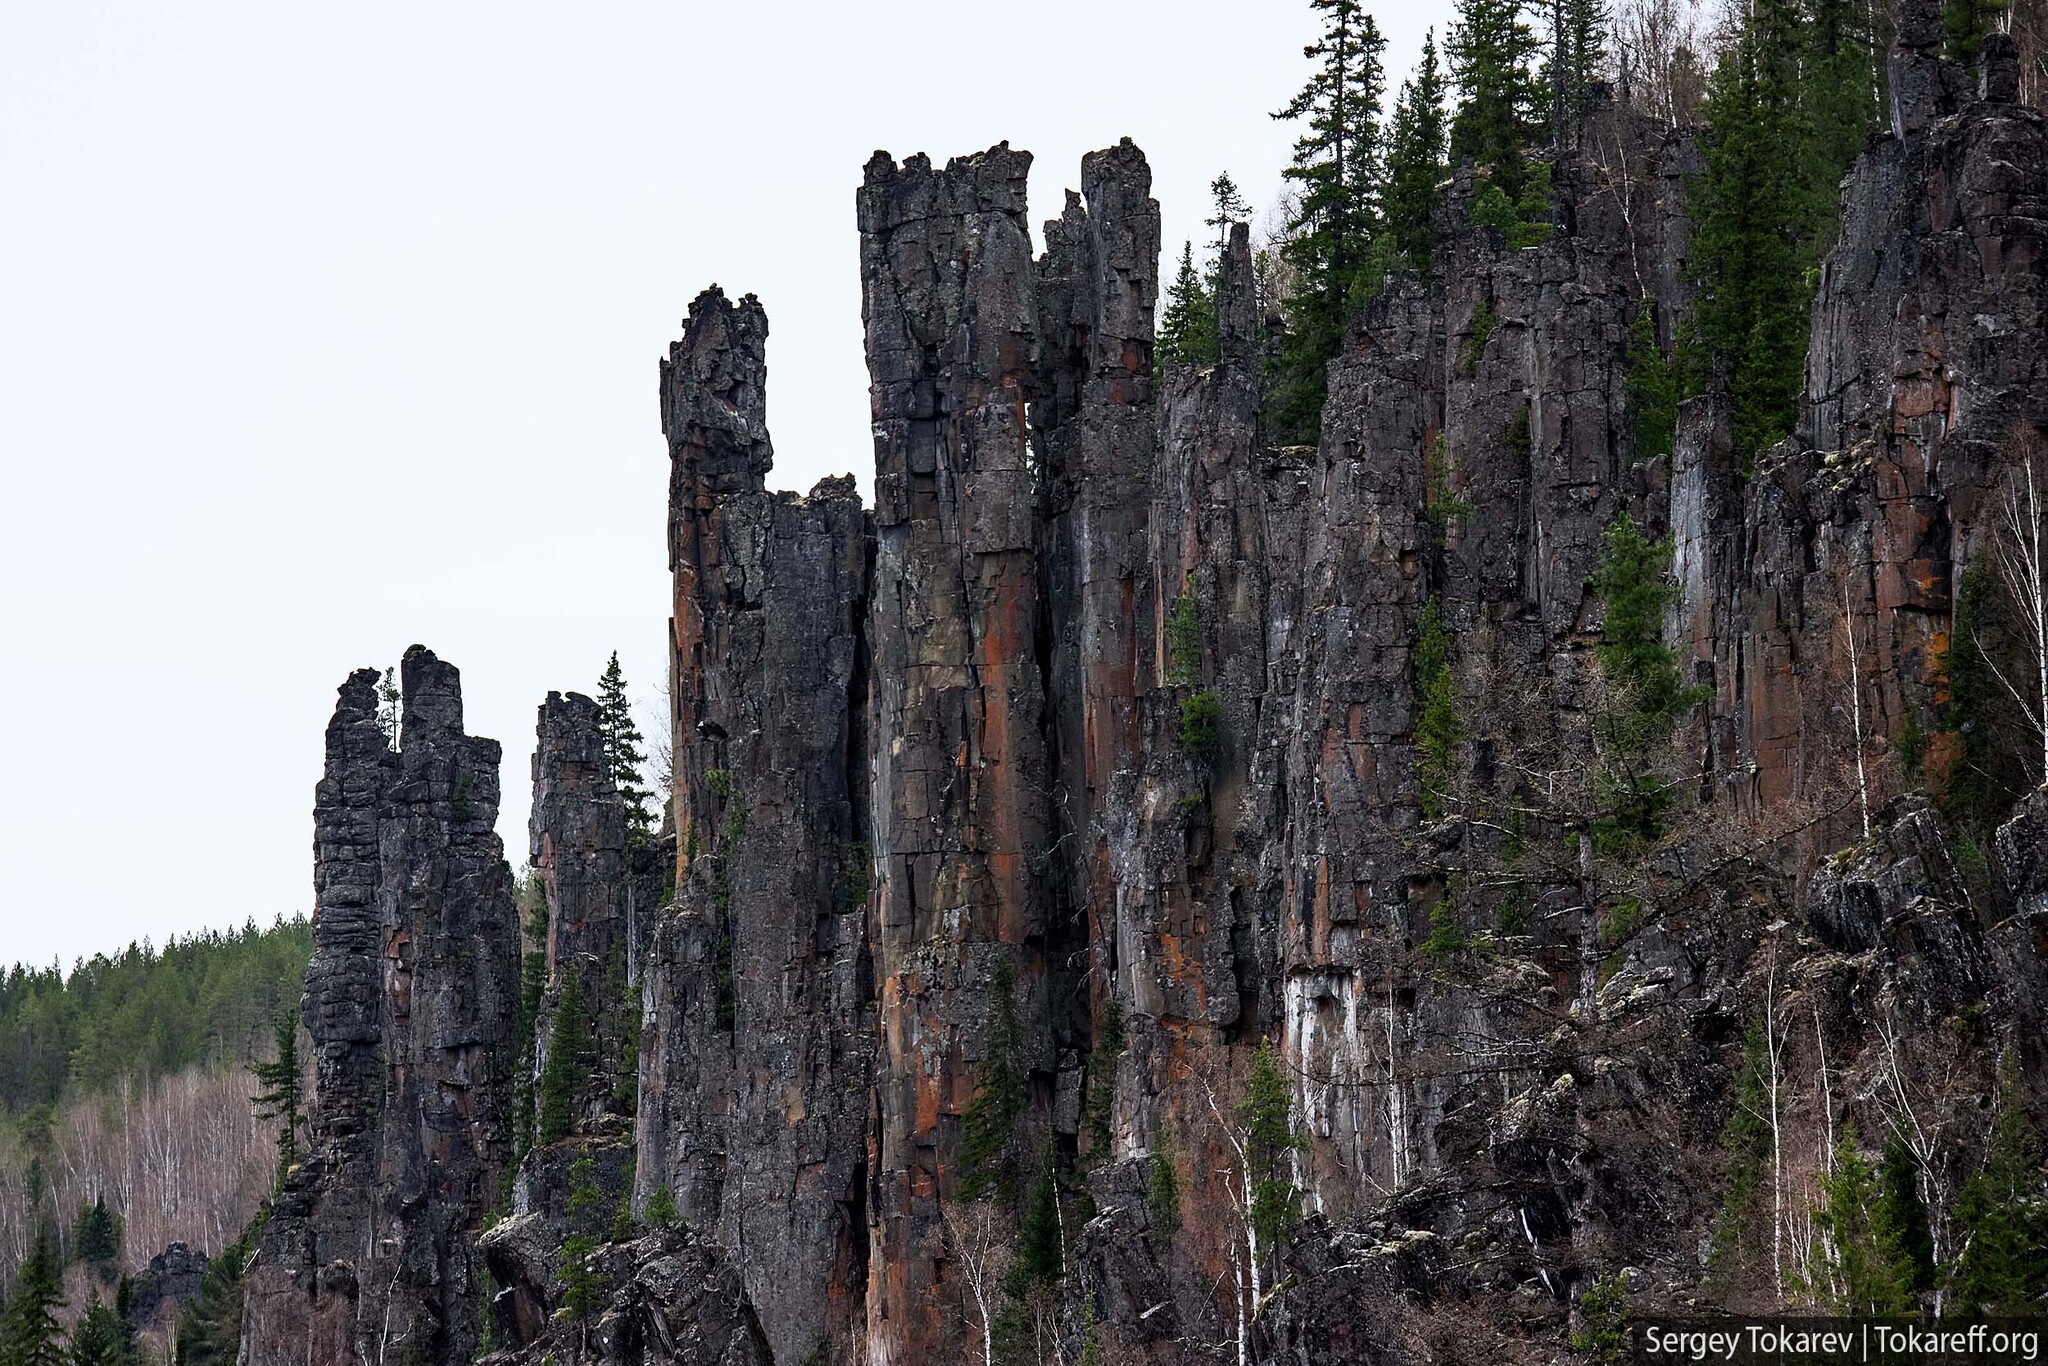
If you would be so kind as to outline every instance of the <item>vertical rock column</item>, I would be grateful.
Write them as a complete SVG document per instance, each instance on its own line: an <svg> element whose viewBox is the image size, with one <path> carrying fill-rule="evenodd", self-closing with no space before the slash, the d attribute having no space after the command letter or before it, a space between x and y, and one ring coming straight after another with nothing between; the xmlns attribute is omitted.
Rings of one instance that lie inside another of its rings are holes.
<svg viewBox="0 0 2048 1366"><path fill-rule="evenodd" d="M764 488L772 457L765 420L765 312L751 295L734 304L714 287L693 302L684 332L661 369L662 415L672 457L670 548L675 587L676 813L683 880L648 955L638 1127L640 1199L667 1187L687 1223L720 1245L742 1271L745 1294L778 1361L844 1361L865 1317L868 1088L875 1032L865 927L871 863L865 828L865 610L870 532L851 477L822 480L807 498Z"/></svg>
<svg viewBox="0 0 2048 1366"><path fill-rule="evenodd" d="M583 694L550 692L538 713L529 860L542 879L549 915L547 938L548 985L538 1026L536 1058L544 1067L563 987L569 975L575 976L593 1046L593 1066L581 1072L577 1120L580 1125L623 1111L633 1080L620 1075L629 1013L639 1015L638 995L628 998L626 965L628 882L624 807L607 764L597 702Z"/></svg>
<svg viewBox="0 0 2048 1366"><path fill-rule="evenodd" d="M365 1359L465 1363L474 1355L483 1286L472 1243L477 1223L500 1194L509 1153L509 1102L516 1047L518 932L509 871L494 828L499 804L499 745L463 734L458 672L416 645L403 657L403 748L393 753L377 723L376 671L358 670L341 689L315 805L315 948L303 1011L316 1058L309 1158L287 1181L248 1277L242 1359L342 1366Z"/></svg>
<svg viewBox="0 0 2048 1366"><path fill-rule="evenodd" d="M952 1190L959 1116L971 1097L995 960L1014 961L1030 1069L1048 1066L1040 1020L1047 890L1048 785L1034 487L1026 430L1039 334L1030 243L1024 219L1028 155L1003 145L935 171L922 155L898 165L884 152L871 159L858 195L863 301L876 451L876 550L871 612L875 951L880 1017L868 1315L870 1360L880 1365L928 1360L955 1347L954 1295L938 1285L944 1245L939 1198Z"/></svg>

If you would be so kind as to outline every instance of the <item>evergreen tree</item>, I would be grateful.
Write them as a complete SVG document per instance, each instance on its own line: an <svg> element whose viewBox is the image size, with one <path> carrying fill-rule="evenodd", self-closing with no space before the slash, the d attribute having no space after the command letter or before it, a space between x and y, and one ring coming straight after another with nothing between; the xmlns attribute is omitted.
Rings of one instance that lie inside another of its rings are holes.
<svg viewBox="0 0 2048 1366"><path fill-rule="evenodd" d="M1591 88L1604 66L1609 17L1604 0L1549 0L1551 38L1544 76L1551 93L1553 141L1562 149L1574 146L1589 103Z"/></svg>
<svg viewBox="0 0 2048 1366"><path fill-rule="evenodd" d="M1222 264L1227 251L1231 225L1249 220L1250 207L1243 198L1233 178L1225 170L1211 182L1212 210L1205 223L1214 233L1212 252L1207 269L1208 288L1212 298L1219 298Z"/></svg>
<svg viewBox="0 0 2048 1366"><path fill-rule="evenodd" d="M1181 1222L1180 1186L1170 1131L1162 1128L1147 1166L1147 1210L1153 1232L1162 1248L1178 1232Z"/></svg>
<svg viewBox="0 0 2048 1366"><path fill-rule="evenodd" d="M1054 1145L1048 1140L1042 1152L1037 1175L1022 1220L1016 1272L1020 1283L1016 1291L1020 1296L1036 1286L1049 1286L1057 1282L1062 1272L1062 1254L1058 1200L1058 1180Z"/></svg>
<svg viewBox="0 0 2048 1366"><path fill-rule="evenodd" d="M1902 1137L1895 1133L1887 1141L1878 1172L1878 1201L1872 1215L1873 1226L1897 1251L1906 1288L1915 1293L1933 1288L1935 1267L1933 1245L1928 1212L1919 1190L1920 1164Z"/></svg>
<svg viewBox="0 0 2048 1366"><path fill-rule="evenodd" d="M70 1334L67 1362L71 1366L127 1366L132 1361L124 1325L117 1314L93 1294L83 1315Z"/></svg>
<svg viewBox="0 0 2048 1366"><path fill-rule="evenodd" d="M377 687L378 705L377 722L388 744L395 748L399 745L402 701L402 692L398 682L395 668L387 667Z"/></svg>
<svg viewBox="0 0 2048 1366"><path fill-rule="evenodd" d="M289 1008L279 1012L274 1022L275 1059L252 1063L251 1071L262 1090L252 1100L258 1118L279 1121L277 1181L281 1185L289 1171L298 1161L297 1133L306 1118L301 1111L303 1087L297 1044L299 1017L297 1009Z"/></svg>
<svg viewBox="0 0 2048 1366"><path fill-rule="evenodd" d="M1008 958L997 959L991 973L990 1003L976 1088L961 1117L959 1157L961 1199L971 1202L993 1193L1012 1194L1016 1186L1012 1156L1018 1125L1023 1113L1026 1081L1021 1065L1021 1037L1014 1006L1015 972Z"/></svg>
<svg viewBox="0 0 2048 1366"><path fill-rule="evenodd" d="M1595 653L1611 695L1594 720L1601 764L1595 778L1604 811L1592 826L1595 845L1604 853L1621 854L1657 838L1674 793L1657 767L1683 715L1702 700L1703 690L1685 685L1676 651L1662 641L1663 611L1678 592L1668 573L1673 549L1669 538L1652 542L1626 514L1604 532L1600 566L1590 582L1603 601L1603 625Z"/></svg>
<svg viewBox="0 0 2048 1366"><path fill-rule="evenodd" d="M624 801L629 841L643 844L653 833L655 818L648 806L652 796L642 782L646 756L641 746L644 738L634 724L618 654L614 650L599 685L599 723L607 759L616 788Z"/></svg>
<svg viewBox="0 0 2048 1366"><path fill-rule="evenodd" d="M105 1276L120 1254L120 1243L118 1227L101 1194L81 1212L74 1244L78 1260L93 1266Z"/></svg>
<svg viewBox="0 0 2048 1366"><path fill-rule="evenodd" d="M544 1146L568 1136L575 1126L577 1094L589 1070L589 1024L578 974L569 966L565 966L552 1022L549 1047L539 1083L537 1141Z"/></svg>
<svg viewBox="0 0 2048 1366"><path fill-rule="evenodd" d="M1432 29L1427 35L1413 78L1402 85L1390 127L1383 211L1394 254L1394 264L1428 273L1435 238L1432 220L1439 185L1445 177L1445 84Z"/></svg>
<svg viewBox="0 0 2048 1366"><path fill-rule="evenodd" d="M1385 268L1384 252L1375 248L1382 157L1383 36L1358 0L1309 0L1324 22L1322 36L1303 50L1316 67L1306 86L1273 117L1305 123L1285 175L1300 188L1283 253L1295 272L1296 292L1286 303L1288 328L1268 395L1268 417L1283 440L1307 443L1318 438L1321 408L1327 391L1326 366L1340 351L1349 314L1376 293Z"/></svg>
<svg viewBox="0 0 2048 1366"><path fill-rule="evenodd" d="M1897 1315L1910 1313L1916 1308L1910 1286L1911 1264L1892 1231L1876 1217L1880 1193L1877 1175L1857 1144L1853 1123L1844 1130L1835 1150L1833 1171L1821 1178L1825 1204L1814 1216L1816 1226L1825 1232L1832 1254L1833 1297L1837 1311L1846 1315Z"/></svg>
<svg viewBox="0 0 2048 1366"><path fill-rule="evenodd" d="M1963 1242L1950 1273L1951 1311L1963 1318L2019 1315L2039 1312L2043 1297L2048 1295L2048 1182L2044 1182L2042 1144L2026 1112L2018 1067L2010 1061L2003 1070L2001 1096L1983 1166L1963 1186L1956 1204L1956 1220Z"/></svg>
<svg viewBox="0 0 2048 1366"><path fill-rule="evenodd" d="M1082 1128L1088 1139L1088 1156L1091 1163L1098 1163L1110 1157L1113 1140L1112 1130L1117 1062L1126 1046L1122 1005L1113 998L1106 1003L1089 1056L1086 1074L1086 1094Z"/></svg>
<svg viewBox="0 0 2048 1366"><path fill-rule="evenodd" d="M1219 355L1216 306L1193 261L1192 245L1189 241L1184 247L1179 269L1167 289L1166 302L1159 325L1155 356L1162 373L1167 362L1191 368L1213 363Z"/></svg>
<svg viewBox="0 0 2048 1366"><path fill-rule="evenodd" d="M0 1361L7 1366L61 1366L65 1359L57 1313L64 1305L61 1264L55 1250L53 1233L47 1223L40 1226L29 1254L18 1268L14 1290L0 1319Z"/></svg>
<svg viewBox="0 0 2048 1366"><path fill-rule="evenodd" d="M1450 153L1453 163L1470 159L1510 201L1520 200L1527 179L1526 151L1542 124L1540 113L1546 106L1531 65L1539 45L1528 24L1523 21L1521 0L1457 0L1458 21L1449 32L1446 48L1462 96L1450 123Z"/></svg>
<svg viewBox="0 0 2048 1366"><path fill-rule="evenodd" d="M1945 53L1950 59L1967 64L1975 61L1983 38L1992 32L1999 31L2012 7L2012 0L1943 0L1942 15Z"/></svg>
<svg viewBox="0 0 2048 1366"><path fill-rule="evenodd" d="M1262 1247L1273 1247L1297 1218L1297 1191L1292 1182L1292 1154L1301 1144L1292 1127L1290 1089L1270 1043L1262 1042L1254 1060L1241 1113L1252 1188L1248 1194L1250 1223Z"/></svg>

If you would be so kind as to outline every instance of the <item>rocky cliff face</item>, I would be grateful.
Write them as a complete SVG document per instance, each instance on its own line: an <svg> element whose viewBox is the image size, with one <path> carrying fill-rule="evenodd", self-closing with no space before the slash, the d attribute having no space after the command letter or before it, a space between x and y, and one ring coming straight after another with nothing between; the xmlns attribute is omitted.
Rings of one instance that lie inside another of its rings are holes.
<svg viewBox="0 0 2048 1366"><path fill-rule="evenodd" d="M483 1213L498 1201L511 1155L510 1096L517 1051L518 929L508 866L495 827L499 801L499 745L464 734L458 670L417 645L403 656L403 743L395 750L378 724L377 673L360 669L345 683L327 732L326 767L315 800L315 949L302 1015L315 1052L309 1156L286 1180L247 1277L244 1360L255 1361L466 1361L476 1348L484 1293L473 1237Z"/></svg>
<svg viewBox="0 0 2048 1366"><path fill-rule="evenodd" d="M1919 1164L1937 1256L1953 1256L1959 1185L1981 1154L2001 1057L2038 1090L2044 1065L2044 812L2037 792L1973 837L1928 799L1957 601L2024 429L2048 421L2040 332L2048 124L2015 101L2011 48L1993 39L1974 74L1940 61L1917 0L1901 16L1893 128L1857 161L1819 290L1801 435L1739 469L1715 398L1687 402L1669 453L1638 429L1642 319L1667 349L1687 304L1683 184L1700 165L1691 139L1606 108L1556 166L1556 235L1523 251L1467 220L1468 173L1448 187L1431 278L1399 277L1352 324L1315 448L1273 448L1261 434L1260 311L1242 225L1221 256L1221 361L1193 373L1152 363L1160 224L1143 155L1128 142L1091 155L1035 260L1024 220L1027 155L1003 146L944 165L876 154L856 198L877 462L872 511L838 478L802 497L770 491L762 306L707 290L661 369L669 452L677 891L641 950L632 869L586 699L551 697L542 714L534 848L553 912L551 1004L570 970L616 1011L615 959L641 1012L637 1097L595 1078L572 1136L527 1158L511 1218L488 1235L502 1361L935 1363L981 1335L979 1207L1016 1243L1019 1202L975 1206L973 1186L1022 1191L1046 1159L1059 1174L1057 1268L1035 1291L1012 1281L1014 1350L1142 1361L1554 1361L1601 1279L1634 1310L1774 1306L1817 1273L1809 1218L1840 1134L1905 1134ZM475 1200L394 1205L367 1153L410 1175L418 1095L382 1069L401 995L371 886L399 886L457 813L376 737L364 675L345 688L321 799L321 942L307 1012L321 1046L320 1153L294 1181L257 1273L251 1343L359 1330L393 1304L440 1361L460 1361ZM1602 540L1622 517L1674 541L1677 588L1663 624L1699 700L1643 766L1671 813L1651 840L1612 832L1619 686L1600 665ZM1280 1237L1249 1220L1246 1097L1264 1043L1284 1084L1291 1200ZM1767 1062L1777 1133L1767 1211L1731 1199L1730 1114ZM437 1250L388 1264L334 1243L346 1217ZM503 1152L485 1145L460 1168L472 1197Z"/></svg>

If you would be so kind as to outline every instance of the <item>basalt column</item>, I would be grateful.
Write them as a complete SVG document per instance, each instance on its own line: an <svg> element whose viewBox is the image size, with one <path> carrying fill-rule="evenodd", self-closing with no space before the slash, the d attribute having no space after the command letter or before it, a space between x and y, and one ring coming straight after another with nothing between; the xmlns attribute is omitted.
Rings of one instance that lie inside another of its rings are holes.
<svg viewBox="0 0 2048 1366"><path fill-rule="evenodd" d="M508 1115L515 1050L518 932L509 871L495 827L499 801L499 745L463 734L458 671L416 645L403 660L403 745L394 752L378 724L375 670L358 670L345 684L327 734L326 773L315 792L315 953L302 1012L316 1058L309 1158L289 1176L248 1277L242 1360L344 1366L367 1359L468 1363L476 1347L481 1274L472 1246L476 1225L501 1192L510 1149Z"/></svg>
<svg viewBox="0 0 2048 1366"><path fill-rule="evenodd" d="M880 1013L868 1316L870 1359L879 1366L928 1360L955 1349L957 1298L938 1276L944 1245L939 1199L953 1192L959 1119L973 1092L997 961L1012 965L1027 1070L1049 1070L1043 1019L1043 948L1049 902L1046 845L1048 786L1035 499L1027 424L1040 332L1024 200L1029 155L1003 145L935 171L921 154L899 166L884 152L870 160L858 199L864 315L875 439L875 563L869 636L874 657L871 709L875 956Z"/></svg>
<svg viewBox="0 0 2048 1366"><path fill-rule="evenodd" d="M852 478L825 479L806 497L765 489L772 458L765 420L765 313L752 295L733 303L714 287L699 296L661 371L662 416L672 458L670 549L674 583L675 805L682 870L675 911L658 929L644 974L638 1199L668 1188L686 1222L729 1254L776 1361L847 1361L866 1317L868 1090L875 1031L865 922L872 868L865 818L865 602L870 535Z"/></svg>

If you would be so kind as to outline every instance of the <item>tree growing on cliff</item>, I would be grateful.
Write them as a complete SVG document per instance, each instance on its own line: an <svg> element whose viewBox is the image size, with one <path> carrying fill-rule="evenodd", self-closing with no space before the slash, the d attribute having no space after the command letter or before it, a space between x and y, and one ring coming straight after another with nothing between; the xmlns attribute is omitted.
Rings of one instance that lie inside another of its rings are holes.
<svg viewBox="0 0 2048 1366"><path fill-rule="evenodd" d="M2010 1057L2001 1070L2000 1093L1983 1165L1963 1186L1955 1212L1963 1244L1949 1274L1949 1295L1953 1311L1963 1318L2037 1313L2048 1288L2048 1188L2042 1172L2043 1146L2027 1112L2019 1065Z"/></svg>
<svg viewBox="0 0 2048 1366"><path fill-rule="evenodd" d="M402 695L397 679L395 667L386 667L377 686L378 705L377 722L388 744L396 749L400 742Z"/></svg>
<svg viewBox="0 0 2048 1366"><path fill-rule="evenodd" d="M982 1366L995 1365L995 1326L1002 1307L1004 1283L1008 1277L1013 1254L1008 1234L1008 1221L992 1198L943 1204L942 1215L948 1251L958 1268L979 1322Z"/></svg>
<svg viewBox="0 0 2048 1366"><path fill-rule="evenodd" d="M1214 363L1219 353L1215 303L1193 261L1192 242L1187 242L1184 247L1178 271L1167 289L1166 304L1161 316L1155 355L1162 372L1167 363L1190 368Z"/></svg>
<svg viewBox="0 0 2048 1366"><path fill-rule="evenodd" d="M538 1091L538 1142L545 1146L566 1137L575 1128L577 1092L589 1069L589 1024L578 972L565 964L552 1022L548 1052L542 1068Z"/></svg>
<svg viewBox="0 0 2048 1366"><path fill-rule="evenodd" d="M54 1234L46 1222L39 1228L30 1251L17 1272L13 1293L0 1317L0 1362L7 1366L60 1366L64 1359L61 1328L56 1312L64 1306L61 1265L56 1251Z"/></svg>
<svg viewBox="0 0 2048 1366"><path fill-rule="evenodd" d="M1825 1297L1839 1313L1847 1315L1895 1315L1912 1313L1916 1306L1911 1287L1911 1261L1893 1229L1877 1217L1881 1192L1876 1171L1860 1149L1853 1123L1845 1128L1834 1150L1832 1169L1821 1178L1825 1204L1814 1215L1815 1226L1822 1232L1827 1281Z"/></svg>
<svg viewBox="0 0 2048 1366"><path fill-rule="evenodd" d="M1453 163L1469 159L1511 202L1520 199L1528 177L1526 153L1542 126L1542 87L1531 68L1540 45L1523 16L1521 0L1457 0L1458 21L1450 28L1445 48L1462 95L1449 125L1450 155Z"/></svg>
<svg viewBox="0 0 2048 1366"><path fill-rule="evenodd" d="M651 795L644 785L645 751L641 748L644 738L635 725L618 654L614 650L599 683L599 724L608 766L624 804L629 843L642 844L652 837L655 820L649 806Z"/></svg>
<svg viewBox="0 0 2048 1366"><path fill-rule="evenodd" d="M261 1089L251 1100L258 1118L278 1122L276 1179L279 1187L298 1160L298 1131L307 1119L302 1112L303 1082L297 1044L299 1011L289 1006L278 1014L274 1022L275 1058L252 1063L250 1070Z"/></svg>
<svg viewBox="0 0 2048 1366"><path fill-rule="evenodd" d="M1607 40L1610 17L1603 0L1549 0L1550 42L1542 76L1551 94L1552 140L1560 149L1574 146L1596 82L1603 72L1607 58Z"/></svg>
<svg viewBox="0 0 2048 1366"><path fill-rule="evenodd" d="M2041 781L2048 784L2048 512L2035 459L2041 440L2028 430L2014 444L2022 459L2008 471L1999 499L1990 551L1992 567L2006 598L2021 651L2020 668L2000 669L1997 654L1977 642L1983 660L2017 705L2036 741Z"/></svg>
<svg viewBox="0 0 2048 1366"><path fill-rule="evenodd" d="M1022 1039L1015 1008L1015 969L1008 957L998 958L991 969L989 1002L976 1087L961 1117L959 1159L961 1199L972 1202L994 1195L1013 1197L1017 1187L1013 1149L1026 1098L1021 1052Z"/></svg>
<svg viewBox="0 0 2048 1366"><path fill-rule="evenodd" d="M1432 220L1439 187L1445 176L1445 82L1432 29L1427 35L1414 75L1402 85L1391 121L1383 202L1384 218L1393 249L1389 265L1429 273L1435 236Z"/></svg>
<svg viewBox="0 0 2048 1366"><path fill-rule="evenodd" d="M68 1366L127 1366L133 1360L124 1327L119 1316L93 1293L79 1322L73 1326L69 1339L67 1360Z"/></svg>
<svg viewBox="0 0 2048 1366"><path fill-rule="evenodd" d="M1307 444L1316 441L1327 387L1326 366L1340 352L1347 317L1378 291L1386 263L1373 242L1379 225L1377 194L1382 163L1383 39L1373 18L1357 0L1309 0L1322 21L1322 35L1303 52L1316 65L1308 82L1274 117L1303 123L1286 176L1299 190L1282 253L1294 275L1294 288L1285 303L1288 328L1278 360L1269 377L1267 416L1280 440Z"/></svg>
<svg viewBox="0 0 2048 1366"><path fill-rule="evenodd" d="M1591 582L1603 605L1603 622L1595 653L1610 696L1594 720L1599 759L1595 788L1602 807L1590 830L1598 852L1623 856L1658 838L1664 817L1675 797L1676 780L1665 770L1672 738L1680 719L1703 699L1704 690L1685 685L1676 651L1662 642L1663 612L1678 592L1668 573L1673 548L1669 538L1653 541L1625 514L1603 533L1600 564Z"/></svg>
<svg viewBox="0 0 2048 1366"><path fill-rule="evenodd" d="M92 1267L104 1279L111 1279L112 1270L120 1255L120 1229L101 1192L81 1213L74 1241L75 1259Z"/></svg>

